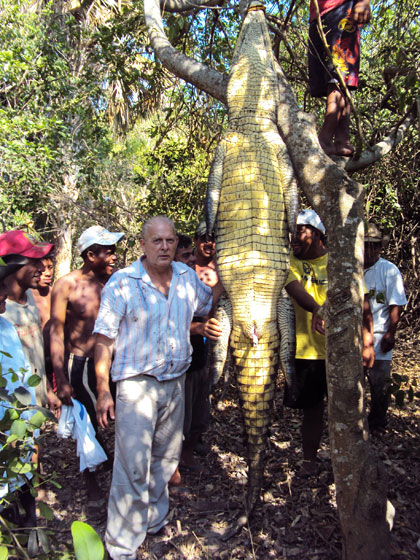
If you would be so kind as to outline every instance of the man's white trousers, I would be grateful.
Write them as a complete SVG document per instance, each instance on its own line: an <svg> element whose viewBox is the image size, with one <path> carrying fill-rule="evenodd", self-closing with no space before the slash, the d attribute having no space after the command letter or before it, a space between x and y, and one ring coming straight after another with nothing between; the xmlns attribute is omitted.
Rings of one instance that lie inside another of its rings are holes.
<svg viewBox="0 0 420 560"><path fill-rule="evenodd" d="M114 560L135 560L137 548L141 545L148 533L157 533L165 524L169 506L168 482L178 465L181 450L184 412L184 388L185 374L171 381L160 382L152 376L139 375L117 383L115 442L115 454L112 481L108 506L108 519L105 540L108 551Z"/></svg>

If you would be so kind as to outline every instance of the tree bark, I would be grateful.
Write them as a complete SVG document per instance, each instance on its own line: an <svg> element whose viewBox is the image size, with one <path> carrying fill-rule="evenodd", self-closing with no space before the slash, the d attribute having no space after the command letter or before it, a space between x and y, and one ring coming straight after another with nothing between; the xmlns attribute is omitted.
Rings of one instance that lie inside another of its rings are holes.
<svg viewBox="0 0 420 560"><path fill-rule="evenodd" d="M171 45L164 32L161 14L158 0L144 0L144 7L145 19L152 47L156 55L167 69L177 76L193 84L199 89L208 93L226 104L226 90L227 78L221 73L179 52Z"/></svg>
<svg viewBox="0 0 420 560"><path fill-rule="evenodd" d="M386 520L387 506L387 479L383 465L374 454L369 443L364 398L364 375L361 358L362 340L363 269L364 201L362 186L353 180L320 149L314 118L299 109L293 92L280 66L278 72L280 103L278 110L278 126L291 158L298 181L312 205L320 215L328 231L329 263L328 267L329 281L328 299L325 305L330 449L337 492L337 503L343 535L343 559L348 560L389 559L390 529ZM211 76L203 72L200 84L190 70L175 61L176 75L225 102L224 81L219 79L216 86L217 94L211 92L215 90L206 83L206 76ZM158 41L163 42L163 24L157 25L157 13L153 11L154 28L150 28L150 13L146 20L154 49ZM167 66L159 48L156 53L166 67L174 72L173 66ZM154 0L145 0L145 14L151 9Z"/></svg>

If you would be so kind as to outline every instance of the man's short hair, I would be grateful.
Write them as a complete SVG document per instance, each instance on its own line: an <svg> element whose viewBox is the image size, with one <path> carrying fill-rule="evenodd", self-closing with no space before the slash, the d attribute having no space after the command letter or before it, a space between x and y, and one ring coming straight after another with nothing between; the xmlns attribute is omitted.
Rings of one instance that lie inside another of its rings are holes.
<svg viewBox="0 0 420 560"><path fill-rule="evenodd" d="M87 253L90 252L94 253L97 257L100 253L106 246L98 244L93 244L85 249L81 254L82 259L85 260L87 259Z"/></svg>
<svg viewBox="0 0 420 560"><path fill-rule="evenodd" d="M146 238L148 229L155 221L162 220L169 222L176 236L176 229L174 223L171 219L166 216L162 215L158 215L150 218L143 223L141 231L141 236L143 240Z"/></svg>
<svg viewBox="0 0 420 560"><path fill-rule="evenodd" d="M192 241L191 237L188 236L183 234L178 233L177 235L178 239L178 245L177 249L183 249L187 248L192 245Z"/></svg>

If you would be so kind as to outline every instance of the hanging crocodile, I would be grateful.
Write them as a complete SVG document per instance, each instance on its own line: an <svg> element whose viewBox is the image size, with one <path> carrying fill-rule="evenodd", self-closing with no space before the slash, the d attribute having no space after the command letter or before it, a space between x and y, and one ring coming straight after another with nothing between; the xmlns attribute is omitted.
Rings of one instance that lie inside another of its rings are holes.
<svg viewBox="0 0 420 560"><path fill-rule="evenodd" d="M259 497L262 485L264 453L280 356L287 378L294 359L294 337L287 338L290 307L287 297L282 297L282 289L287 277L289 265L289 232L293 232L297 208L297 190L292 167L285 145L278 132L276 121L278 95L275 60L273 55L263 5L255 0L249 6L234 52L227 90L228 108L228 129L216 150L209 177L206 201L207 233L214 232L217 250L217 268L228 298L220 301L216 314L222 325L223 334L212 349L210 357L211 374L217 379L221 374L226 358L229 336L236 367L236 378L243 410L248 444L248 490L246 502L247 515L251 512Z"/></svg>

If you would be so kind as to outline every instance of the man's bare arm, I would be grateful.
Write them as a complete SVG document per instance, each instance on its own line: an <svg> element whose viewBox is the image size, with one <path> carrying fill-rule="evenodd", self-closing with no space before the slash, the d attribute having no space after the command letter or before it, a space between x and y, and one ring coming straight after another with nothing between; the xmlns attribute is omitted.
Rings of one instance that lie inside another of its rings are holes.
<svg viewBox="0 0 420 560"><path fill-rule="evenodd" d="M57 281L52 292L51 312L50 333L50 350L52 363L58 386L57 395L64 404L72 406L71 397L74 391L68 381L67 373L64 368L65 356L65 324L67 308L71 289L71 282L68 278L64 277Z"/></svg>
<svg viewBox="0 0 420 560"><path fill-rule="evenodd" d="M108 427L108 415L113 421L115 418L115 411L113 398L110 392L109 381L109 376L112 360L114 341L106 336L101 334L97 334L94 352L95 369L97 384L97 401L96 405L97 419L100 426L104 428Z"/></svg>
<svg viewBox="0 0 420 560"><path fill-rule="evenodd" d="M381 341L381 350L385 353L393 349L395 342L395 337L396 331L400 318L402 307L398 305L391 305L389 308L389 325L387 331L384 335Z"/></svg>
<svg viewBox="0 0 420 560"><path fill-rule="evenodd" d="M324 322L322 318L317 315L318 310L320 309L320 305L316 303L315 299L309 294L298 280L294 280L288 284L285 288L287 292L297 303L301 307L306 311L313 313L312 322L312 332L318 332L321 334L325 334Z"/></svg>
<svg viewBox="0 0 420 560"><path fill-rule="evenodd" d="M363 344L362 355L363 365L368 368L372 367L374 363L375 357L373 345L374 344L373 327L373 319L370 306L369 301L367 294L366 293L364 297L363 310L362 328Z"/></svg>

